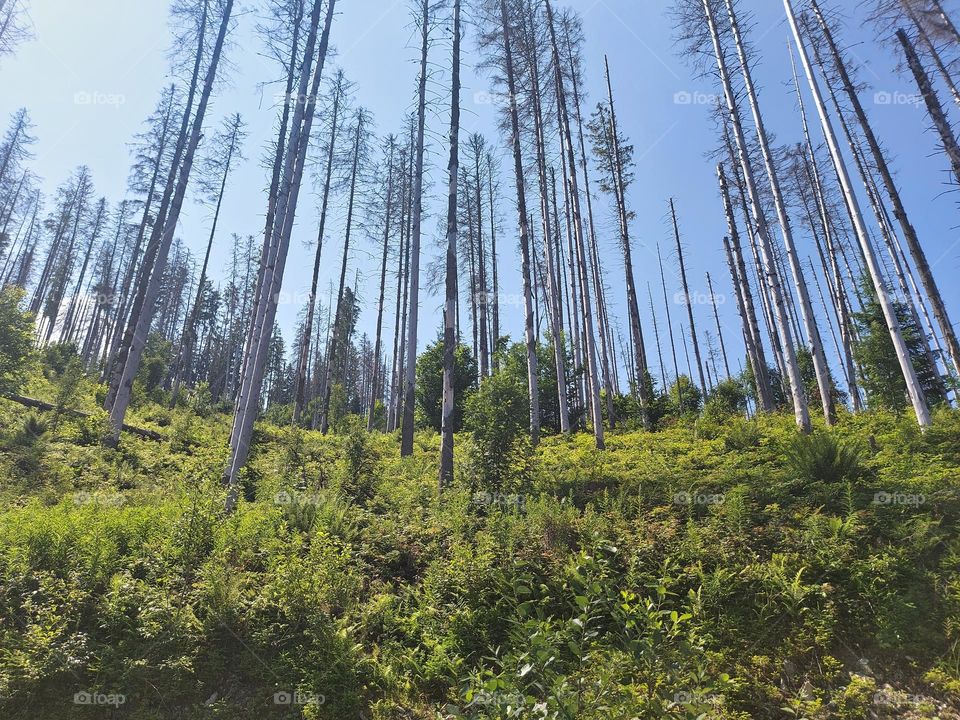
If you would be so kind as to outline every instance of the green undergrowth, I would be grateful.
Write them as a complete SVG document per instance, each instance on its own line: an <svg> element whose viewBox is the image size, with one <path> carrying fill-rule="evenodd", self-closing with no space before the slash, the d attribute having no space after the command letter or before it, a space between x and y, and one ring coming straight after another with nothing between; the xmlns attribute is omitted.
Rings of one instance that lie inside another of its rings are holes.
<svg viewBox="0 0 960 720"><path fill-rule="evenodd" d="M701 421L652 432L611 433L602 453L586 434L545 439L536 450L514 448L511 467L497 487L483 486L482 458L468 434L458 435L456 484L440 493L437 487L438 436L420 432L413 457L400 459L398 436L353 431L337 436L260 424L238 511L225 517L221 484L230 417L208 408L138 405L129 422L162 432L161 443L125 436L118 450L102 448L103 419L35 414L5 401L0 411L0 714L5 718L427 718L782 718L955 717L960 682L960 414L942 411L925 435L907 419L882 414L843 418L839 427L798 439L790 417ZM95 387L76 405L95 411Z"/></svg>

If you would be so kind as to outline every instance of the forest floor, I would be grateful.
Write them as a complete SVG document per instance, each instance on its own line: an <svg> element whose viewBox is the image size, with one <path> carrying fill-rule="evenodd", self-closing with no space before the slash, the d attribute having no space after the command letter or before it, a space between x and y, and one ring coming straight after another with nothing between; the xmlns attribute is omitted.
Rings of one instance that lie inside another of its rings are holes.
<svg viewBox="0 0 960 720"><path fill-rule="evenodd" d="M128 718L157 720L223 718L584 718L960 718L960 412L941 411L925 435L909 419L880 414L844 417L838 427L799 441L789 417L689 421L651 433L611 433L605 453L593 450L589 435L547 438L494 487L479 484L482 462L466 433L457 437L457 481L441 493L437 487L438 437L419 432L413 457L399 458L398 437L353 430L330 436L260 423L239 509L226 517L219 478L225 462L229 415L196 402L172 411L147 401L134 408L130 423L161 433L160 442L125 434L116 451L100 446L104 419L34 411L0 400L0 716L6 719ZM94 411L100 389L82 384L69 392L74 408ZM37 377L23 393L62 405L55 384Z"/></svg>

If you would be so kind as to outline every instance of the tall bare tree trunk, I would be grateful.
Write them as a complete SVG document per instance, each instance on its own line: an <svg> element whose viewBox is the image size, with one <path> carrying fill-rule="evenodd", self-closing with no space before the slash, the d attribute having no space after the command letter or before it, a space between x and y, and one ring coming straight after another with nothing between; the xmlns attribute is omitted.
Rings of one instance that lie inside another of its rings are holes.
<svg viewBox="0 0 960 720"><path fill-rule="evenodd" d="M541 90L539 71L539 61L535 45L528 60L531 70L531 97L533 106L536 149L544 246L547 304L548 310L547 317L550 327L551 341L554 353L556 383L558 391L559 418L561 432L565 434L570 433L570 424L567 397L566 354L562 330L562 299L558 282L559 269L555 267L554 241L559 242L559 236L553 239L553 227L550 220L550 209L547 176L546 147L544 122L541 103ZM530 28L530 36L535 37L535 28ZM530 19L533 23L532 12Z"/></svg>
<svg viewBox="0 0 960 720"><path fill-rule="evenodd" d="M678 261L685 305L690 326L690 333L693 346L700 388L705 398L707 394L707 387L704 377L704 373L690 293L688 285L680 233L674 202L672 197L669 202L672 222L678 256Z"/></svg>
<svg viewBox="0 0 960 720"><path fill-rule="evenodd" d="M824 133L852 218L857 236L872 279L879 303L882 309L905 380L908 393L920 426L924 428L931 424L929 409L910 357L893 304L885 287L874 248L869 238L857 198L839 146L838 140L829 116L805 46L802 39L792 5L791 0L784 0L784 7L815 103Z"/></svg>
<svg viewBox="0 0 960 720"><path fill-rule="evenodd" d="M454 477L454 458L455 358L457 345L454 324L458 288L457 265L459 147L460 115L460 102L461 0L454 0L453 15L453 44L450 137L449 142L447 232L444 326L442 411L442 426L439 483L441 489L452 484Z"/></svg>
<svg viewBox="0 0 960 720"><path fill-rule="evenodd" d="M375 338L373 376L371 382L371 394L367 425L368 433L373 431L376 403L382 394L380 390L381 376L379 369L382 340L382 330L385 296L389 241L391 229L391 221L393 209L394 179L394 164L395 142L392 135L388 140L389 145L388 162L387 196L385 212L385 226L384 231L380 281L380 288Z"/></svg>
<svg viewBox="0 0 960 720"><path fill-rule="evenodd" d="M911 4L911 0L901 0L901 5L917 30L918 36L930 56L933 60L944 82L948 88L955 103L960 105L960 90L957 86L950 71L947 67L940 53Z"/></svg>
<svg viewBox="0 0 960 720"><path fill-rule="evenodd" d="M579 196L578 174L567 105L567 100L562 77L559 51L554 23L553 9L549 0L545 0L558 92L558 100L562 139L566 149L569 192L577 257L580 273L580 285L586 344L587 366L587 378L592 405L592 420L596 447L601 450L605 446L603 421L597 367L597 358L593 322L593 314L589 286L588 265Z"/></svg>
<svg viewBox="0 0 960 720"><path fill-rule="evenodd" d="M316 0L310 18L310 27L301 66L297 106L293 114L290 135L284 151L283 171L276 201L273 226L265 243L271 246L264 254L266 262L262 267L259 298L261 307L255 310L252 320L255 324L249 342L234 426L235 431L231 441L231 457L224 475L224 483L229 487L225 508L230 513L236 505L240 469L245 465L249 452L254 423L259 411L263 377L278 305L280 291L310 138L315 105L327 53L336 0L327 0L327 10L318 50L315 43L320 20L321 0Z"/></svg>
<svg viewBox="0 0 960 720"><path fill-rule="evenodd" d="M494 370L499 369L499 360L497 350L500 338L499 289L498 262L496 243L497 232L495 210L494 175L494 167L492 154L488 152L487 159L490 232L491 236L491 258L492 302L492 321L491 350L493 354L492 365Z"/></svg>
<svg viewBox="0 0 960 720"><path fill-rule="evenodd" d="M960 182L960 146L929 77L923 67L915 49L903 29L897 31L896 35L902 46L910 69L913 74L930 116L937 131L940 136L944 151L949 158L955 181Z"/></svg>
<svg viewBox="0 0 960 720"><path fill-rule="evenodd" d="M228 146L223 173L217 197L217 201L193 304L187 315L181 340L181 345L175 366L174 381L171 393L170 408L175 407L181 385L185 377L189 380L189 376L192 370L194 348L197 338L197 324L207 278L207 271L213 243L215 237L227 181L234 156L239 148L241 127L238 114L236 124Z"/></svg>
<svg viewBox="0 0 960 720"><path fill-rule="evenodd" d="M721 324L712 281L711 277L709 272L706 272L706 278L716 325L717 333L721 351L726 377L731 377L731 373Z"/></svg>
<svg viewBox="0 0 960 720"><path fill-rule="evenodd" d="M418 103L417 135L415 149L415 169L413 179L414 186L413 190L412 231L410 247L410 261L408 266L409 282L409 302L406 355L401 436L401 457L412 456L414 439L416 368L418 333L422 210L423 204L423 182L427 79L428 66L430 9L429 0L422 0L421 52Z"/></svg>
<svg viewBox="0 0 960 720"><path fill-rule="evenodd" d="M746 51L743 42L733 0L726 0L727 11L748 98L753 116L760 147L766 168L775 207L794 284L800 303L800 313L812 359L825 420L828 426L834 424L835 420L830 373L800 260L797 254L789 216L784 199L752 76Z"/></svg>
<svg viewBox="0 0 960 720"><path fill-rule="evenodd" d="M613 96L609 62L605 55L605 66L610 116L610 132L612 140L613 174L615 179L616 197L626 284L628 319L633 347L633 361L635 365L637 391L640 402L643 426L650 428L649 406L651 401L647 384L649 372L633 267L633 259L626 196L626 185L624 177L624 164L620 144L619 131Z"/></svg>
<svg viewBox="0 0 960 720"><path fill-rule="evenodd" d="M776 324L782 343L782 352L792 398L796 422L801 432L808 433L811 429L810 416L801 378L782 289L776 267L774 251L770 231L760 200L742 122L725 56L710 0L703 0L703 7L711 36L722 86L750 202L756 227L756 234L763 257L764 272L771 297Z"/></svg>
<svg viewBox="0 0 960 720"><path fill-rule="evenodd" d="M674 378L677 383L678 394L682 405L682 387L679 381L680 377L678 359L669 301L662 258L658 243L657 248L658 261L668 332L670 343L672 360L674 371ZM669 384L666 377L664 379L665 389L669 390Z"/></svg>
<svg viewBox="0 0 960 720"><path fill-rule="evenodd" d="M665 391L668 387L666 380L666 367L664 363L659 331L653 299L651 286L649 282L647 283L649 307L654 331L654 337L657 349L658 360L663 382ZM652 372L651 377L653 387L655 388L655 381L652 380Z"/></svg>
<svg viewBox="0 0 960 720"><path fill-rule="evenodd" d="M744 326L744 333L755 384L759 408L764 412L773 412L775 408L766 357L744 259L736 217L731 199L728 185L722 163L717 168L718 177L727 220L729 234L731 274L736 291Z"/></svg>
<svg viewBox="0 0 960 720"><path fill-rule="evenodd" d="M194 160L196 150L202 136L205 115L217 74L222 51L232 18L233 0L226 0L217 37L212 52L189 139L186 146L176 188L166 220L152 271L146 289L143 302L127 354L124 368L120 376L116 396L110 413L113 430L109 442L114 445L118 442L126 411L129 405L134 378L139 368L141 356L146 344L170 248L178 222Z"/></svg>
<svg viewBox="0 0 960 720"><path fill-rule="evenodd" d="M820 26L851 107L859 123L893 208L894 217L898 220L936 318L947 346L955 370L960 374L960 344L923 248L920 243L915 229L909 219L890 169L878 140L869 122L856 89L849 75L843 58L835 42L831 30L822 13L816 0L811 0L811 6Z"/></svg>
<svg viewBox="0 0 960 720"><path fill-rule="evenodd" d="M481 179L481 154L478 147L474 153L474 187L476 199L476 220L479 272L479 293L481 301L479 305L480 345L479 351L480 356L479 371L481 380L489 375L490 357L490 339L488 310L489 300L487 281L487 263L486 250L483 232L484 217L483 212L483 191Z"/></svg>
<svg viewBox="0 0 960 720"><path fill-rule="evenodd" d="M534 328L533 288L531 274L531 252L532 238L529 230L525 183L520 135L520 124L517 103L517 88L511 37L512 33L506 0L500 0L500 19L503 35L505 72L508 89L508 97L511 128L511 139L518 206L519 238L522 258L521 265L525 313L525 334L530 412L530 431L531 443L535 446L539 443L540 425L538 362L536 351L536 336Z"/></svg>
<svg viewBox="0 0 960 720"><path fill-rule="evenodd" d="M299 350L297 368L295 374L294 405L292 423L296 424L300 421L306 402L306 375L310 352L310 342L313 332L320 266L327 219L336 145L339 127L339 118L342 92L339 86L335 86L333 104L330 115L331 129L327 151L325 173L314 263L303 334Z"/></svg>
<svg viewBox="0 0 960 720"><path fill-rule="evenodd" d="M327 354L325 377L320 412L321 423L320 427L321 433L325 435L329 430L329 413L331 393L334 380L333 375L338 354L341 335L345 329L340 325L345 313L344 302L347 271L352 233L361 146L364 130L364 119L362 111L358 111L355 132L347 215L337 298L329 350Z"/></svg>

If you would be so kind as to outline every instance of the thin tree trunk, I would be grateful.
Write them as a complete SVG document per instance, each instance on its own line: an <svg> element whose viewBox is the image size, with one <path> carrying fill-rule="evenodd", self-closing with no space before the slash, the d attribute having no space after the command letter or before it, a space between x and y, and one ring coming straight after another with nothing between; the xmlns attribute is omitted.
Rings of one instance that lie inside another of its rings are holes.
<svg viewBox="0 0 960 720"><path fill-rule="evenodd" d="M613 98L612 85L608 60L605 55L605 66L611 129L613 166L616 189L616 195L627 292L628 319L633 346L633 355L636 371L635 376L643 423L646 428L650 428L649 408L650 400L647 385L648 368L633 267L633 262L626 197L623 162L619 140L619 131Z"/></svg>
<svg viewBox="0 0 960 720"><path fill-rule="evenodd" d="M232 16L233 0L226 0L220 27L212 53L189 139L185 149L183 164L179 171L178 184L173 196L169 213L167 217L153 267L144 295L143 302L127 354L125 364L119 379L117 394L110 411L113 428L111 443L116 445L130 399L134 378L139 368L141 355L145 347L154 312L154 308L167 263L167 258L178 222L197 147L201 139L206 111L212 93L222 51Z"/></svg>
<svg viewBox="0 0 960 720"><path fill-rule="evenodd" d="M300 421L306 402L306 373L314 322L319 274L332 179L336 143L339 124L339 115L341 95L339 87L335 87L333 107L331 114L331 131L327 156L316 249L306 316L295 378L294 407L292 423L296 424Z"/></svg>
<svg viewBox="0 0 960 720"><path fill-rule="evenodd" d="M919 425L924 429L931 424L930 413L909 354L894 307L883 283L875 251L870 241L850 177L840 150L838 141L829 116L805 46L802 40L791 0L784 0L785 10L819 115L823 131L849 207L852 212L852 220L877 294L905 380L908 394L913 405Z"/></svg>
<svg viewBox="0 0 960 720"><path fill-rule="evenodd" d="M741 316L744 321L744 334L748 341L747 347L755 384L759 409L765 412L773 412L775 408L769 374L768 367L741 245L740 236L725 174L721 163L717 170L729 231L731 273L740 306Z"/></svg>
<svg viewBox="0 0 960 720"><path fill-rule="evenodd" d="M589 288L588 266L579 196L578 176L574 149L560 62L560 57L554 23L553 11L550 0L545 0L558 93L562 139L566 149L569 192L578 265L580 270L580 287L586 340L587 376L593 413L592 420L596 447L601 450L605 448L604 430L597 369L597 356L593 325L593 314Z"/></svg>
<svg viewBox="0 0 960 720"><path fill-rule="evenodd" d="M690 334L693 346L700 388L705 398L707 394L707 389L696 328L691 298L689 290L677 217L673 198L669 202L678 258L678 262L684 297L690 328Z"/></svg>
<svg viewBox="0 0 960 720"><path fill-rule="evenodd" d="M380 380L379 366L381 350L383 317L384 309L389 241L391 228L391 219L393 210L394 160L394 143L391 135L388 163L387 197L385 213L385 224L381 267L380 288L374 350L374 364L367 427L369 433L373 431L376 402L381 395L379 386Z"/></svg>
<svg viewBox="0 0 960 720"><path fill-rule="evenodd" d="M455 307L458 294L457 261L459 149L460 114L460 53L461 43L460 14L461 0L454 0L453 15L453 47L450 134L449 142L447 232L444 326L443 369L442 424L439 481L440 489L452 485L454 477L454 455L455 361L457 345L454 326Z"/></svg>
<svg viewBox="0 0 960 720"><path fill-rule="evenodd" d="M707 283L717 330L726 377L730 377L731 373L721 324L711 277L709 271L706 274Z"/></svg>
<svg viewBox="0 0 960 720"><path fill-rule="evenodd" d="M668 387L666 380L666 370L663 357L659 331L654 305L651 286L649 282L647 284L649 305L654 331L654 337L657 349L658 360L664 387L665 391ZM652 380L652 372L651 377Z"/></svg>
<svg viewBox="0 0 960 720"><path fill-rule="evenodd" d="M540 435L539 374L534 325L533 291L531 273L531 252L532 238L529 230L524 172L520 139L520 125L517 104L517 90L511 37L512 33L506 0L500 0L500 19L503 34L505 71L508 88L509 110L511 126L511 144L513 156L518 207L519 237L522 258L521 263L525 317L525 335L530 413L530 436L532 445L538 445Z"/></svg>
<svg viewBox="0 0 960 720"><path fill-rule="evenodd" d="M418 100L417 136L415 150L416 158L415 162L411 245L409 269L409 305L402 421L401 434L401 457L413 455L415 412L416 367L418 336L420 268L423 197L423 181L427 83L429 40L430 6L429 0L422 0L422 37Z"/></svg>
<svg viewBox="0 0 960 720"><path fill-rule="evenodd" d="M953 175L955 180L960 184L960 146L930 79L922 65L914 47L903 30L897 30L896 35L902 46L910 69L913 74L930 116L937 131L940 136L944 151L947 155L950 162Z"/></svg>
<svg viewBox="0 0 960 720"><path fill-rule="evenodd" d="M363 116L358 113L355 133L347 216L338 293L334 318L334 327L331 335L330 348L327 358L325 378L321 409L321 434L327 434L329 427L329 409L335 365L341 333L344 329L341 325L344 309L345 284L353 222L360 153L363 130Z"/></svg>
<svg viewBox="0 0 960 720"><path fill-rule="evenodd" d="M867 117L832 34L816 0L811 0L811 6L816 16L854 113L857 118L893 207L893 212L899 223L926 292L931 302L933 311L939 325L956 371L960 374L960 343L949 318L946 307L924 251L916 232L908 217L899 192L883 152Z"/></svg>
<svg viewBox="0 0 960 720"><path fill-rule="evenodd" d="M771 236L765 215L761 205L744 132L730 76L710 0L703 0L703 5L712 40L727 107L731 122L756 226L756 233L763 256L765 273L770 292L777 325L782 341L782 351L791 393L796 421L801 432L808 433L811 429L810 417L791 333L782 289L776 268Z"/></svg>
<svg viewBox="0 0 960 720"><path fill-rule="evenodd" d="M661 253L658 243L657 248L658 262L661 280L669 340L670 340L671 353L674 370L674 377L677 384L678 395L682 404L682 388L679 381L680 377L678 360L667 289ZM666 377L664 378L665 389L669 392L669 384Z"/></svg>
<svg viewBox="0 0 960 720"><path fill-rule="evenodd" d="M493 299L492 310L492 366L494 370L499 370L499 355L497 351L499 345L500 337L499 294L498 263L496 244L496 230L495 205L492 155L488 152L487 157L489 201L489 214L491 237L491 270Z"/></svg>
<svg viewBox="0 0 960 720"><path fill-rule="evenodd" d="M194 346L197 338L196 329L207 276L207 272L211 251L217 228L224 195L233 157L237 149L239 138L235 132L228 147L223 175L218 194L216 207L201 269L195 298L184 327L179 356L176 365L175 378L171 394L170 407L175 407L181 384L186 376L188 381L192 367Z"/></svg>
<svg viewBox="0 0 960 720"><path fill-rule="evenodd" d="M729 19L745 85L755 124L758 138L765 165L795 288L800 301L800 314L813 364L826 425L833 425L835 421L830 373L800 260L797 254L789 216L783 196L774 160L752 77L735 10L733 0L726 0Z"/></svg>
<svg viewBox="0 0 960 720"><path fill-rule="evenodd" d="M272 337L282 279L294 221L307 151L309 145L315 104L329 45L329 38L335 7L335 0L329 0L312 81L308 80L314 64L314 48L320 12L320 0L316 0L310 23L310 37L307 43L302 67L297 109L294 113L289 143L286 149L285 167L277 200L271 243L276 251L270 254L263 278L261 298L265 309L255 312L254 321L259 317L261 321L254 331L244 380L246 385L238 397L239 418L235 425L237 432L231 444L232 454L224 479L229 488L225 508L230 513L236 504L240 468L245 464L249 451L254 422L259 410L263 376Z"/></svg>

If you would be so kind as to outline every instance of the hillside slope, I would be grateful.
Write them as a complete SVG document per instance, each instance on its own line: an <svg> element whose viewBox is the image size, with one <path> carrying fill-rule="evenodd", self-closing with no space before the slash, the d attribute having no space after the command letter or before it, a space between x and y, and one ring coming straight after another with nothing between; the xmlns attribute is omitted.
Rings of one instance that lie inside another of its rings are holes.
<svg viewBox="0 0 960 720"><path fill-rule="evenodd" d="M502 487L476 485L479 459L466 435L458 437L457 486L440 494L436 487L438 438L424 433L412 458L399 459L397 438L355 430L333 437L262 424L239 511L224 517L220 484L229 418L210 409L139 408L134 423L161 431L161 443L127 436L117 451L98 445L98 420L36 415L6 400L0 404L0 462L3 508L0 512L0 701L4 718L437 718L775 718L958 717L960 685L960 413L941 413L933 430L922 436L910 420L878 415L845 418L839 429L798 442L790 418L701 422L657 432L612 435L607 452L596 452L587 436L547 439L535 453L519 453Z"/></svg>

